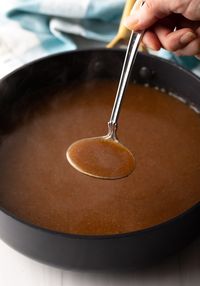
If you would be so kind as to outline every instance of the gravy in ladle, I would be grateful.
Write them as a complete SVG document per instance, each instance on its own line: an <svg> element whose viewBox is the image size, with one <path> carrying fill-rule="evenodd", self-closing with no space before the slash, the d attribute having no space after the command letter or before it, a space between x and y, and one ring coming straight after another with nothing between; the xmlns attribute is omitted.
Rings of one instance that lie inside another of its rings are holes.
<svg viewBox="0 0 200 286"><path fill-rule="evenodd" d="M74 168L83 173L97 178L106 179L116 179L125 177L131 174L135 167L135 161L133 156L129 150L124 146L116 140L111 139L106 136L100 136L102 137L87 138L79 140L75 142L68 148L67 153L67 158L70 163Z"/></svg>

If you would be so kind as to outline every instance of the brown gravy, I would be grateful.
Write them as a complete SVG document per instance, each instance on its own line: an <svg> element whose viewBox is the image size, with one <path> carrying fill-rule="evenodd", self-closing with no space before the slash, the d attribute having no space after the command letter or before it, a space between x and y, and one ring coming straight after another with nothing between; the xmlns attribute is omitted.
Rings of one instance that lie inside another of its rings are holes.
<svg viewBox="0 0 200 286"><path fill-rule="evenodd" d="M109 234L129 232L146 228L168 220L181 213L200 201L200 119L199 115L178 100L153 89L130 84L126 95L120 117L119 139L134 155L137 163L136 168L130 176L119 180L100 180L79 173L66 162L66 148L79 138L99 136L106 133L106 120L109 116L115 94L117 83L110 81L98 81L79 85L72 90L64 89L49 99L49 104L44 105L43 109L24 125L18 128L3 139L0 146L0 203L2 207L26 221L48 229L69 233L84 234Z"/></svg>
<svg viewBox="0 0 200 286"><path fill-rule="evenodd" d="M127 176L131 174L135 167L135 162L133 156L129 150L124 146L120 143L115 140L106 138L102 137L87 138L79 140L75 142L68 148L67 153L67 158L70 164L76 169L81 172L94 177L105 179L113 179L122 178Z"/></svg>

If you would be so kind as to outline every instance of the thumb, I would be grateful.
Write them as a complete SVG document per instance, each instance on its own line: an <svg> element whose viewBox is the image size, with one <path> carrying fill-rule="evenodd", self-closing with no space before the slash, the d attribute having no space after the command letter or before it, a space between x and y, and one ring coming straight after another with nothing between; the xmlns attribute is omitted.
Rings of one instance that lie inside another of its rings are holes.
<svg viewBox="0 0 200 286"><path fill-rule="evenodd" d="M172 7L174 2L177 2L173 0L146 0L142 6L141 5L142 0L137 0L131 12L131 15L125 19L124 24L127 28L134 30L143 30L148 28L158 21L158 20L163 18L167 16L173 12L173 8Z"/></svg>

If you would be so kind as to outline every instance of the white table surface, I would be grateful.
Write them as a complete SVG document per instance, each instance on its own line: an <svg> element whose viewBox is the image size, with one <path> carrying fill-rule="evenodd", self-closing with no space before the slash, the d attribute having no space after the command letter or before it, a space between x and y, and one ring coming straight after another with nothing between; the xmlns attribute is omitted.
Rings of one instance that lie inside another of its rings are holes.
<svg viewBox="0 0 200 286"><path fill-rule="evenodd" d="M0 285L3 286L108 286L157 286L200 286L200 238L198 238L182 252L174 257L155 267L141 271L134 271L128 274L112 273L84 272L62 270L45 265L32 260L24 256L7 246L4 242L0 241Z"/></svg>

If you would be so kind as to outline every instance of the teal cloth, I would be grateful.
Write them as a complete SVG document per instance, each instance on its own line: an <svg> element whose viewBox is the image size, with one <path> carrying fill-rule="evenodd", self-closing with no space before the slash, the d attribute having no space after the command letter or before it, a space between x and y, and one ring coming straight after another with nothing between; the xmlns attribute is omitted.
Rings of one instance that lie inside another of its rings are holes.
<svg viewBox="0 0 200 286"><path fill-rule="evenodd" d="M113 38L117 31L125 2L125 0L81 0L77 1L71 0L9 0L0 2L0 77L12 70L25 63L44 56L51 54L69 50L73 50L79 48L74 39L73 35L79 36L89 40L94 40L104 43L108 42ZM161 50L157 55L174 61L199 74L199 61L193 57L177 57L172 54L165 51Z"/></svg>

